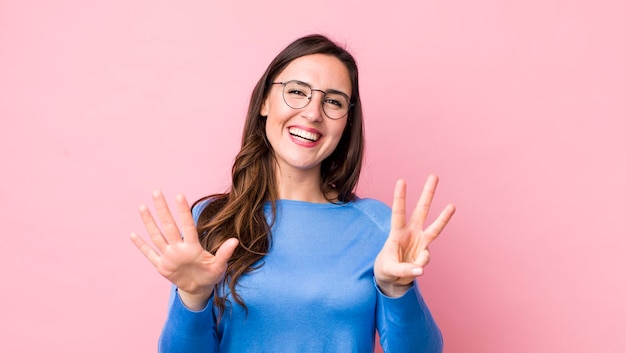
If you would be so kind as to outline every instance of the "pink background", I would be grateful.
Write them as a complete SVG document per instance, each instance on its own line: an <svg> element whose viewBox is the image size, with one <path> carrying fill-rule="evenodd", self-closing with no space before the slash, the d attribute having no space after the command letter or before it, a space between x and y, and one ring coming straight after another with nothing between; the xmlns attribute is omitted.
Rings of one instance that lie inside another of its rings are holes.
<svg viewBox="0 0 626 353"><path fill-rule="evenodd" d="M626 352L626 280L624 201L626 197L626 26L624 1L507 1L487 0L362 2L358 1L261 1L244 4L209 1L20 1L0 0L0 222L3 227L0 260L0 352L153 352L165 316L169 286L131 244L128 233L143 230L136 208L158 187L171 199L179 191L194 199L227 186L230 166L238 147L246 104L252 87L274 55L297 36L319 31L347 44L360 64L367 133L367 159L359 193L390 202L394 180L406 177L413 203L428 172L438 173L442 179L435 208L454 201L459 211L442 237L432 246L433 260L421 282L423 292L444 333L447 352Z"/></svg>

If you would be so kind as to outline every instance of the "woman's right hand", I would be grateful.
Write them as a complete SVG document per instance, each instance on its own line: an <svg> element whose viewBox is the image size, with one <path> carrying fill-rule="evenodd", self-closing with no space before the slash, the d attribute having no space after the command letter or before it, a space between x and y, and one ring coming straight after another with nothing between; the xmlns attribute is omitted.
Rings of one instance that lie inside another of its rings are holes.
<svg viewBox="0 0 626 353"><path fill-rule="evenodd" d="M131 239L136 246L154 266L161 275L178 287L178 293L185 306L192 310L200 310L205 307L213 291L214 287L224 276L228 261L238 244L238 240L234 238L227 239L213 256L201 246L190 208L184 196L178 194L176 201L181 224L182 234L176 224L163 195L160 191L154 191L152 195L157 214L161 224L161 230L157 225L151 213L145 205L141 205L139 209L144 225L158 253L142 238L135 233L131 233Z"/></svg>

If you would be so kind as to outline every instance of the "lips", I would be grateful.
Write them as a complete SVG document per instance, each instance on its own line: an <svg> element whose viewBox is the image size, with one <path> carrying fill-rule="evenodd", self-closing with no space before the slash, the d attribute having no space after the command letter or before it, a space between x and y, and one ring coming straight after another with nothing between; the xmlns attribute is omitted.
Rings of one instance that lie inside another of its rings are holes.
<svg viewBox="0 0 626 353"><path fill-rule="evenodd" d="M294 137L298 139L300 139L307 142L314 142L318 140L321 136L321 134L309 131L304 130L299 128L298 128L293 127L289 128L289 134Z"/></svg>

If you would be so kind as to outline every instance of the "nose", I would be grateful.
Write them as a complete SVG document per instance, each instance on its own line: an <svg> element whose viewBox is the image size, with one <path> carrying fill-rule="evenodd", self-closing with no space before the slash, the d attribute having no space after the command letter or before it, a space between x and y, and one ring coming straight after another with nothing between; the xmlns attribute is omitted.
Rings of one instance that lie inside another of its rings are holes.
<svg viewBox="0 0 626 353"><path fill-rule="evenodd" d="M322 101L324 96L323 92L312 91L310 99L309 97L309 102L302 112L302 116L303 116L308 120L312 122L318 122L323 120L323 112ZM317 92L319 94L314 94Z"/></svg>

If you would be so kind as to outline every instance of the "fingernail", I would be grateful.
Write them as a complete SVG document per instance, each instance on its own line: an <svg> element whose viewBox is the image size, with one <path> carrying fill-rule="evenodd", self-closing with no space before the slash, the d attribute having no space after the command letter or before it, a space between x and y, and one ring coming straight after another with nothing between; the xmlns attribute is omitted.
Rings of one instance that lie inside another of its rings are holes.
<svg viewBox="0 0 626 353"><path fill-rule="evenodd" d="M421 268L415 268L412 270L412 274L416 276L418 276L422 274L423 273L423 269Z"/></svg>

